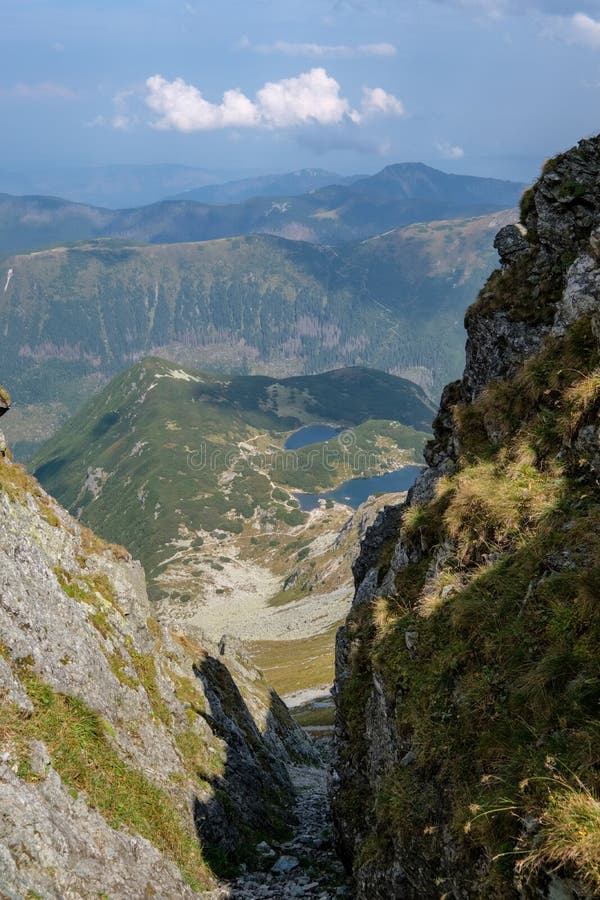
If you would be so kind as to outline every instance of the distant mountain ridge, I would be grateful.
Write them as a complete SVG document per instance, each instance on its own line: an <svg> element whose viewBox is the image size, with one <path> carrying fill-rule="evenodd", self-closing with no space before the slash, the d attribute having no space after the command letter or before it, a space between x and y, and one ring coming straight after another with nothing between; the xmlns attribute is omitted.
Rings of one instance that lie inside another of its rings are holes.
<svg viewBox="0 0 600 900"><path fill-rule="evenodd" d="M113 210L72 203L57 198L0 196L0 256L81 240L109 237L144 243L170 243L211 240L251 233L266 233L290 239L335 245L354 240L361 240L411 223L476 216L516 206L523 186L512 182L447 174L423 165L410 163L387 167L381 172L350 184L327 186L298 196L256 197L237 203L218 205L182 200L164 201L131 209Z"/></svg>
<svg viewBox="0 0 600 900"><path fill-rule="evenodd" d="M321 169L309 168L282 174L271 174L201 186L166 198L172 200L191 200L209 203L218 203L239 202L259 196L297 196L330 185L351 184L365 177L361 175L344 176Z"/></svg>

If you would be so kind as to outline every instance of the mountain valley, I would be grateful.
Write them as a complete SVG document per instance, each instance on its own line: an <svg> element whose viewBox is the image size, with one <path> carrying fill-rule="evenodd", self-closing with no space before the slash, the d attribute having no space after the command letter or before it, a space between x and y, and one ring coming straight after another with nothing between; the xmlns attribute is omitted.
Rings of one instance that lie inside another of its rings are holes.
<svg viewBox="0 0 600 900"><path fill-rule="evenodd" d="M348 247L328 248L261 235L248 236L209 242L138 247L105 241L11 257L4 264L0 311L5 326L0 333L0 353L10 371L14 407L6 432L17 458L29 457L84 401L116 374L144 356L158 356L195 368L283 377L358 364L386 370L419 383L435 401L446 381L459 375L463 362L463 311L494 265L493 237L499 227L514 220L516 213L508 211L480 218L414 225Z"/></svg>
<svg viewBox="0 0 600 900"><path fill-rule="evenodd" d="M297 498L347 482L406 467L411 483L417 473L434 407L414 383L380 372L356 368L281 380L257 376L223 377L173 366L165 361L149 358L116 378L49 441L31 464L43 485L73 513L107 539L126 544L146 568L150 598L156 602L158 618L188 633L198 631L217 641L224 633L256 643L255 652L278 652L277 642L295 642L296 690L328 686L333 656L333 632L346 615L352 590L350 564L359 537L384 501L367 498L355 514L343 503L322 499L311 512L303 513ZM318 421L330 423L334 436L323 442L285 450L286 436ZM312 639L321 645L316 673L300 671L313 656Z"/></svg>

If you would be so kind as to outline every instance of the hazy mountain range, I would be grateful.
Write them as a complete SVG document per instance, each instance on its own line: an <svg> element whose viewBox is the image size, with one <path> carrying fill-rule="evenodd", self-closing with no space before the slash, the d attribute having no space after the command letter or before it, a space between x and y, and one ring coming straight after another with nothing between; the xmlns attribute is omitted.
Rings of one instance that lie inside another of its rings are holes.
<svg viewBox="0 0 600 900"><path fill-rule="evenodd" d="M351 184L368 177L363 175L342 176L325 170L314 169L304 169L282 174L260 176L201 186L166 199L189 200L211 203L219 203L238 202L260 196L297 196L326 186Z"/></svg>
<svg viewBox="0 0 600 900"><path fill-rule="evenodd" d="M479 215L516 206L523 186L516 183L468 176L449 175L421 164L406 163L387 167L375 175L345 185L329 185L299 196L255 197L236 203L210 204L187 200L168 200L132 209L114 210L74 203L51 197L0 195L0 255L92 238L113 237L135 242L166 243L210 240L250 233L264 233L316 243L337 244L370 237L410 223Z"/></svg>
<svg viewBox="0 0 600 900"><path fill-rule="evenodd" d="M174 194L224 180L221 175L201 167L170 164L116 164L114 165L48 167L27 170L3 169L0 173L0 191L11 194L61 197L70 201L112 208L123 208L152 203Z"/></svg>

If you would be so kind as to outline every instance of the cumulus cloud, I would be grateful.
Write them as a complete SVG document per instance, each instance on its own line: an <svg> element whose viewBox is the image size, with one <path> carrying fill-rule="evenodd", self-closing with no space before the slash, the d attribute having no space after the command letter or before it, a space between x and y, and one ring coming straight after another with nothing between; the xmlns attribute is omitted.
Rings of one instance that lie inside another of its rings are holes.
<svg viewBox="0 0 600 900"><path fill-rule="evenodd" d="M375 115L380 115L403 116L405 112L404 106L398 98L379 87L373 88L364 87L361 105L362 113L364 117L369 117Z"/></svg>
<svg viewBox="0 0 600 900"><path fill-rule="evenodd" d="M314 43L295 43L279 40L269 44L253 44L246 38L242 38L238 45L241 49L248 49L261 54L279 54L293 57L298 56L318 58L349 58L372 57L391 57L396 55L396 46L388 42L354 45L329 45Z"/></svg>
<svg viewBox="0 0 600 900"><path fill-rule="evenodd" d="M276 82L267 82L257 94L257 106L261 117L267 124L277 127L284 127L313 122L321 124L337 124L347 116L353 116L348 100L340 96L340 84L322 68L315 68L306 73Z"/></svg>
<svg viewBox="0 0 600 900"><path fill-rule="evenodd" d="M556 19L552 30L557 36L562 38L570 43L582 45L596 49L600 49L600 21L580 12L575 14L570 17L561 17Z"/></svg>
<svg viewBox="0 0 600 900"><path fill-rule="evenodd" d="M455 160L464 158L465 153L464 148L458 145L453 145L448 142L442 141L435 144L436 149L444 159Z"/></svg>
<svg viewBox="0 0 600 900"><path fill-rule="evenodd" d="M286 128L310 124L337 125L345 121L359 122L365 117L376 115L402 115L404 111L401 101L381 88L364 88L360 111L351 108L349 101L341 95L341 85L322 68L318 67L294 77L268 82L258 91L253 101L238 88L226 90L220 103L213 103L205 99L199 89L180 78L170 81L157 74L147 79L146 105L159 117L153 123L155 128L162 130L172 129L184 132L205 131L229 127L244 128L251 127Z"/></svg>
<svg viewBox="0 0 600 900"><path fill-rule="evenodd" d="M0 95L8 97L12 97L24 99L64 99L62 100L74 99L77 95L75 91L68 87L58 83L46 81L41 83L31 84L20 82L9 88L0 88Z"/></svg>
<svg viewBox="0 0 600 900"><path fill-rule="evenodd" d="M214 104L204 99L200 91L180 78L170 82L158 74L147 79L146 84L148 91L145 103L160 117L154 124L156 128L164 130L172 129L187 132L216 129L231 126L243 127L258 124L258 112L254 104L238 89L226 91L220 104Z"/></svg>

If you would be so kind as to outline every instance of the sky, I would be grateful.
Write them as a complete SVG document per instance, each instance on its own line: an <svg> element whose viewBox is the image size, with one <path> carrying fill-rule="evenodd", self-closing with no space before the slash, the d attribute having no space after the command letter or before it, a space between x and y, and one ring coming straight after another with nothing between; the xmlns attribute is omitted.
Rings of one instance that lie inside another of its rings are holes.
<svg viewBox="0 0 600 900"><path fill-rule="evenodd" d="M6 169L83 165L172 163L198 166L233 177L316 166L343 174L374 172L393 162L420 161L447 171L530 181L545 158L600 130L600 0L245 0L2 0L0 15L0 162Z"/></svg>

